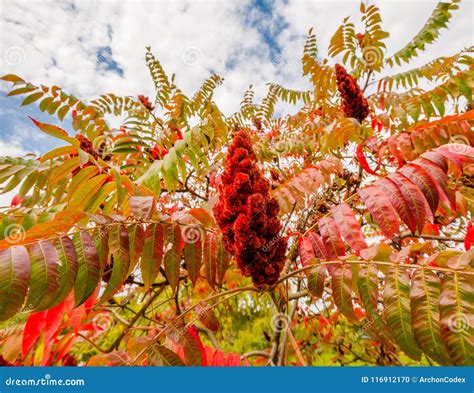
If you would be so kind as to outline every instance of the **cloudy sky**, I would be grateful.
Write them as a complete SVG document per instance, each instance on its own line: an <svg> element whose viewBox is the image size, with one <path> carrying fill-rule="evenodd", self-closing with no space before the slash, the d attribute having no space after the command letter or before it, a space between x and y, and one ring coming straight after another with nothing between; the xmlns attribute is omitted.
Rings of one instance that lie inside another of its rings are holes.
<svg viewBox="0 0 474 393"><path fill-rule="evenodd" d="M0 73L14 73L36 84L52 85L57 84L86 101L105 93L114 92L121 95L153 95L153 86L144 61L145 47L150 46L169 74L175 73L178 86L186 93L192 94L211 73L217 73L225 78L224 84L216 91L215 99L225 113L230 114L237 109L247 87L251 84L255 85L257 99L265 94L267 82L276 82L291 88L308 88L308 82L301 77L300 59L307 32L312 26L316 32L321 55L325 56L330 38L345 16L351 16L355 22L359 21L359 1L261 0L242 0L236 1L216 0L174 1L94 0L59 1L36 0L0 0ZM48 118L32 106L20 109L21 98L6 98L8 83L0 84L0 155L18 155L26 151L43 152L56 143L34 129L26 115L54 123L54 118ZM388 56L403 47L422 27L437 3L431 1L420 0L416 1L378 1L385 27L391 35L387 42ZM442 37L414 62L415 66L435 57L453 54L473 43L473 0L464 0L455 14L449 30L444 30ZM67 129L71 125L66 121L62 126Z"/></svg>

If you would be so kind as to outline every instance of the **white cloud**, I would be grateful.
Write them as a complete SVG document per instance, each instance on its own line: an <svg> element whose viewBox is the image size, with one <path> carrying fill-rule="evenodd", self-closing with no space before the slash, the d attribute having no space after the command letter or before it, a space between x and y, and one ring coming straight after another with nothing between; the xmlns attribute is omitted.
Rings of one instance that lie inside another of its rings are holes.
<svg viewBox="0 0 474 393"><path fill-rule="evenodd" d="M12 156L14 157L23 156L28 153L22 147L17 144L13 143L10 141L6 142L0 140L0 157L7 156Z"/></svg>
<svg viewBox="0 0 474 393"><path fill-rule="evenodd" d="M256 97L262 97L266 91L266 83L275 82L294 88L307 88L309 83L301 77L300 59L305 38L310 26L315 28L321 53L326 53L330 38L344 17L350 15L355 21L359 19L359 1L334 1L278 0L273 3L265 1L266 8L259 8L251 0L239 1L152 1L86 0L66 2L48 1L3 0L1 8L1 36L2 70L18 74L35 83L57 84L87 101L103 93L115 92L124 95L153 94L153 86L144 62L145 46L150 46L169 74L176 73L177 84L188 94L192 94L213 71L225 78L224 85L217 90L215 99L227 115L237 110L244 91L252 83L256 88ZM386 28L392 35L387 41L390 53L397 51L422 27L436 4L432 1L378 1ZM472 42L472 1L463 1L448 30L443 30L442 37L414 62L415 66L435 57L454 53ZM107 63L98 63L97 52L103 47L111 47L111 57L123 71L123 75L107 69ZM280 46L282 53L276 58L266 40L269 36ZM191 59L191 64L185 62L186 55L195 55Z"/></svg>

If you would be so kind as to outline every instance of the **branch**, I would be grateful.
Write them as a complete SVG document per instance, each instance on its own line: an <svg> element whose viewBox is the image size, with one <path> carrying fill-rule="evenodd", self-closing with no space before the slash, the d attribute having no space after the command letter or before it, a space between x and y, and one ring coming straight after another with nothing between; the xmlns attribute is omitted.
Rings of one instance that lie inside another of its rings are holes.
<svg viewBox="0 0 474 393"><path fill-rule="evenodd" d="M213 346L217 349L221 350L220 344L218 342L213 332L209 329L203 326L196 326L198 330L199 331L205 333L208 337L212 343Z"/></svg>
<svg viewBox="0 0 474 393"><path fill-rule="evenodd" d="M411 232L412 231L407 231L402 233L398 238L397 236L397 240L401 240L407 238L420 238L429 240L444 241L460 242L463 243L464 239L463 238L451 237L442 236L430 235L416 235Z"/></svg>
<svg viewBox="0 0 474 393"><path fill-rule="evenodd" d="M113 343L110 346L106 351L107 353L111 352L118 347L128 331L139 319L143 315L147 309L153 302L163 291L165 287L162 287L159 291L155 292L142 307L132 319Z"/></svg>

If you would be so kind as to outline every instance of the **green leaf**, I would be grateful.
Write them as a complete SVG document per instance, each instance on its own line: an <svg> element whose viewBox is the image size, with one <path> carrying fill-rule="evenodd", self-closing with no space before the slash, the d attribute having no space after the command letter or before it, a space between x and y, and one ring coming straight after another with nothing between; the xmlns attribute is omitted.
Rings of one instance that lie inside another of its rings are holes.
<svg viewBox="0 0 474 393"><path fill-rule="evenodd" d="M75 138L69 136L66 131L56 126L40 122L36 120L29 116L33 123L42 131L49 135L54 137L68 142L75 146L79 147L80 145L80 141Z"/></svg>
<svg viewBox="0 0 474 393"><path fill-rule="evenodd" d="M386 275L386 279L384 291L384 295L385 319L388 325L393 338L402 350L410 357L415 360L420 360L421 356L421 351L414 337L411 326L411 318L409 292L410 291L408 274L406 270L398 265L391 266Z"/></svg>
<svg viewBox="0 0 474 393"><path fill-rule="evenodd" d="M110 254L113 258L113 263L111 277L100 299L99 303L103 303L112 297L121 287L128 275L130 264L129 241L128 232L125 225L113 225L111 229L109 229L109 237L108 241Z"/></svg>
<svg viewBox="0 0 474 393"><path fill-rule="evenodd" d="M379 338L385 342L387 342L388 332L386 325L378 311L378 299L379 295L378 282L378 270L375 265L371 264L366 265L362 265L358 273L357 282L358 291L361 302L366 312L367 317L373 327Z"/></svg>
<svg viewBox="0 0 474 393"><path fill-rule="evenodd" d="M204 269L206 278L210 286L214 289L216 284L217 262L217 245L216 236L212 233L208 233L205 237L204 244L203 257Z"/></svg>
<svg viewBox="0 0 474 393"><path fill-rule="evenodd" d="M136 218L144 221L149 220L153 212L154 208L154 196L131 196L129 202L131 211Z"/></svg>
<svg viewBox="0 0 474 393"><path fill-rule="evenodd" d="M217 249L216 270L216 274L217 283L220 287L223 281L231 259L231 255L225 248L222 235L217 236Z"/></svg>
<svg viewBox="0 0 474 393"><path fill-rule="evenodd" d="M325 286L325 279L327 275L327 268L323 265L318 265L318 260L314 260L310 262L315 265L314 268L309 271L307 275L308 284L308 291L311 296L317 298L321 298L323 294Z"/></svg>
<svg viewBox="0 0 474 393"><path fill-rule="evenodd" d="M173 149L164 157L163 162L162 171L161 171L168 191L171 192L177 191L176 190L179 178L177 167L178 158L174 149Z"/></svg>
<svg viewBox="0 0 474 393"><path fill-rule="evenodd" d="M52 171L49 180L49 185L54 185L65 177L72 173L76 169L80 167L80 161L79 157L74 157L67 160L56 167Z"/></svg>
<svg viewBox="0 0 474 393"><path fill-rule="evenodd" d="M410 301L412 320L412 326L416 341L427 355L442 365L452 365L441 339L439 321L439 308L438 304L440 296L440 279L435 272L424 268L415 269L412 279L412 285L410 295Z"/></svg>
<svg viewBox="0 0 474 393"><path fill-rule="evenodd" d="M25 98L22 103L21 106L25 106L30 104L36 101L43 96L44 93L41 91L39 92L37 92L30 95Z"/></svg>
<svg viewBox="0 0 474 393"><path fill-rule="evenodd" d="M151 285L155 280L159 272L163 257L164 251L164 241L163 228L161 223L154 223L148 225L145 231L145 239L140 266L145 290L149 289Z"/></svg>
<svg viewBox="0 0 474 393"><path fill-rule="evenodd" d="M60 260L59 271L60 279L59 292L55 300L50 307L57 305L65 299L73 288L77 276L78 264L77 255L72 240L66 236L56 239L55 246Z"/></svg>
<svg viewBox="0 0 474 393"><path fill-rule="evenodd" d="M181 254L176 252L175 248L171 248L171 249L167 251L164 257L164 268L167 279L173 292L175 292L177 288L179 280L180 267L181 259Z"/></svg>
<svg viewBox="0 0 474 393"><path fill-rule="evenodd" d="M64 105L58 110L57 115L58 117L61 121L64 120L64 119L67 114L69 110L69 107L66 105Z"/></svg>
<svg viewBox="0 0 474 393"><path fill-rule="evenodd" d="M108 178L108 175L102 174L94 177L80 184L71 196L69 202L69 208L75 208L86 207L96 196Z"/></svg>
<svg viewBox="0 0 474 393"><path fill-rule="evenodd" d="M192 243L186 243L184 247L184 259L186 264L186 268L188 272L190 280L195 285L199 275L202 264L203 254L202 241L199 239Z"/></svg>
<svg viewBox="0 0 474 393"><path fill-rule="evenodd" d="M151 366L185 366L184 362L181 359L176 353L165 347L161 345L154 344L149 347L147 352L147 356Z"/></svg>
<svg viewBox="0 0 474 393"><path fill-rule="evenodd" d="M200 301L196 307L195 311L200 321L204 326L212 331L217 331L220 327L220 323L216 315L211 306L204 302L205 301Z"/></svg>
<svg viewBox="0 0 474 393"><path fill-rule="evenodd" d="M28 284L30 276L30 257L25 247L21 246L14 246L0 251L0 320L7 320L18 312L22 306L28 290Z"/></svg>
<svg viewBox="0 0 474 393"><path fill-rule="evenodd" d="M17 83L25 83L25 81L21 78L16 75L12 74L9 74L2 76L0 79L4 80L8 82Z"/></svg>
<svg viewBox="0 0 474 393"><path fill-rule="evenodd" d="M98 284L100 279L100 268L99 257L92 236L86 231L78 231L73 236L73 241L76 251L78 259L78 272L75 284L75 304L78 306L87 300L94 291Z"/></svg>
<svg viewBox="0 0 474 393"><path fill-rule="evenodd" d="M99 259L99 263L101 274L106 270L108 266L109 254L109 244L108 237L109 239L109 234L108 230L106 226L99 226L97 230L94 232L93 237L94 243Z"/></svg>
<svg viewBox="0 0 474 393"><path fill-rule="evenodd" d="M451 358L456 365L474 366L474 346L473 342L474 332L474 326L472 322L474 313L474 291L472 279L467 275L463 275L462 272L444 273L441 281L440 312L440 321L441 333L444 343L447 348Z"/></svg>
<svg viewBox="0 0 474 393"><path fill-rule="evenodd" d="M137 224L132 224L128 226L128 231L130 247L130 262L129 275L138 262L141 255L144 247L145 235L145 231L143 225L139 223L135 223Z"/></svg>
<svg viewBox="0 0 474 393"><path fill-rule="evenodd" d="M28 84L27 86L13 90L12 90L6 95L9 96L13 96L28 93L33 91L37 89L35 86Z"/></svg>
<svg viewBox="0 0 474 393"><path fill-rule="evenodd" d="M354 312L352 301L352 273L349 265L343 264L344 265L339 265L333 270L332 275L332 291L335 303L340 312L350 320L353 321L357 321L357 318Z"/></svg>
<svg viewBox="0 0 474 393"><path fill-rule="evenodd" d="M26 303L28 308L37 311L41 311L47 309L54 301L58 293L60 281L59 274L59 268L60 262L58 254L53 245L48 241L40 241L33 244L31 251L31 268L30 287Z"/></svg>

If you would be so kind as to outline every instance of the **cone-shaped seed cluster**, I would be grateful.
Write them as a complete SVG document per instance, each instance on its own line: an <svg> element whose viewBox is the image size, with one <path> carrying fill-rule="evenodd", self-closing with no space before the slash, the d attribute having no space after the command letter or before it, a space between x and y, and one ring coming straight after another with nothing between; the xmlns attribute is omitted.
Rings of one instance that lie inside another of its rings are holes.
<svg viewBox="0 0 474 393"><path fill-rule="evenodd" d="M369 115L369 108L368 103L356 81L352 76L348 74L345 68L339 64L335 65L337 83L338 89L342 99L343 104L342 108L347 117L356 118L360 123Z"/></svg>
<svg viewBox="0 0 474 393"><path fill-rule="evenodd" d="M286 238L280 236L282 226L278 217L279 207L277 201L269 195L269 182L263 176L259 168L248 131L240 130L236 134L229 148L224 171L219 188L219 200L214 209L216 219L223 233L224 243L228 251L234 255L238 266L245 276L251 276L254 283L257 287L276 284L284 265L287 242Z"/></svg>

